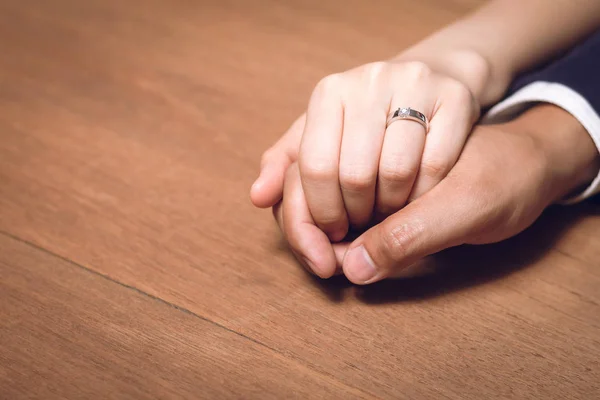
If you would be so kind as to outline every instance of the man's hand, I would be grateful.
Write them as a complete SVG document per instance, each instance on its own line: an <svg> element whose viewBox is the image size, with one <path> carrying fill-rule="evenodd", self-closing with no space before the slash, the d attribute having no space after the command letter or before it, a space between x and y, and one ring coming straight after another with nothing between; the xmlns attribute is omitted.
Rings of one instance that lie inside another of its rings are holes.
<svg viewBox="0 0 600 400"><path fill-rule="evenodd" d="M294 165L288 169L282 202L274 208L276 219L299 260L321 277L329 277L341 269L352 283L366 284L397 275L401 270L428 255L449 247L464 244L482 244L500 241L519 233L533 223L548 205L559 200L591 180L599 170L600 158L592 141L581 125L569 114L555 106L543 105L532 109L511 123L492 126L478 126L471 136L459 160L448 176L433 189L381 223L370 229L352 243L331 244L324 233L316 227L306 205L297 169Z"/></svg>

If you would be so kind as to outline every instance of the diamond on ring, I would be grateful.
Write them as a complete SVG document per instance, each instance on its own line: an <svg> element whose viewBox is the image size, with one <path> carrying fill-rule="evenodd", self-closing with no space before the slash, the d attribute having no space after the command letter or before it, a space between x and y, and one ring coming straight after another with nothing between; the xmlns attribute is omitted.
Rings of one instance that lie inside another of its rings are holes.
<svg viewBox="0 0 600 400"><path fill-rule="evenodd" d="M425 129L426 133L428 132L429 124L427 117L422 113L409 107L400 107L402 108L397 108L394 112L390 114L387 121L386 128L391 124L396 121L401 119L413 121L419 123Z"/></svg>

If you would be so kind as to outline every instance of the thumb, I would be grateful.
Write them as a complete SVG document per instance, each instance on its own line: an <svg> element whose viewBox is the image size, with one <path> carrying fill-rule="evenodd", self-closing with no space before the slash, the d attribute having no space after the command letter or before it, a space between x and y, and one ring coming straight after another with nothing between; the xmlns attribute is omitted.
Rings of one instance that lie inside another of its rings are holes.
<svg viewBox="0 0 600 400"><path fill-rule="evenodd" d="M301 139L305 123L305 113L297 119L279 141L264 153L261 162L261 170L259 176L252 186L250 193L251 200L254 205L261 208L266 208L271 207L278 203L281 199L283 194L283 185L285 174L288 168L297 158Z"/></svg>
<svg viewBox="0 0 600 400"><path fill-rule="evenodd" d="M429 255L450 247L465 243L475 224L486 219L478 218L479 207L475 207L473 196L447 178L426 194L366 232L353 242L344 258L343 271L349 280L357 284L369 284L396 275L403 269Z"/></svg>

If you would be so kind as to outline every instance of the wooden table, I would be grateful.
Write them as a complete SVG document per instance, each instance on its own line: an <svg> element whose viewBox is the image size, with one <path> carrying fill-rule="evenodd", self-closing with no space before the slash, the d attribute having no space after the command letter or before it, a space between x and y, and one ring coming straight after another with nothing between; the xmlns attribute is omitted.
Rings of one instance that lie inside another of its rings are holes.
<svg viewBox="0 0 600 400"><path fill-rule="evenodd" d="M303 109L315 81L328 73L389 56L476 6L478 0L377 1L111 0L1 0L0 15L0 399L233 398L407 398L418 399L565 398L600 399L600 209L592 204L550 210L531 230L505 243L449 251L434 260L440 272L430 277L358 288L339 278L321 282L302 271L287 250L269 213L252 208L247 195L262 152Z"/></svg>

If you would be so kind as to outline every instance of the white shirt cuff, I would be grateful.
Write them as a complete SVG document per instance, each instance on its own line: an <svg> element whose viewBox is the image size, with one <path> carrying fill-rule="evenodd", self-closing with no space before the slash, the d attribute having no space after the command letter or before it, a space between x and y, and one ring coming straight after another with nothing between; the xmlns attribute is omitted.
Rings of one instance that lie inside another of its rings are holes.
<svg viewBox="0 0 600 400"><path fill-rule="evenodd" d="M488 111L481 122L486 124L503 122L511 119L521 112L533 102L541 102L550 103L562 108L571 114L580 122L590 135L597 148L600 152L600 117L584 97L567 86L557 83L539 81L530 84L522 88L509 97L497 104ZM586 199L600 191L600 173L592 183L581 193L563 202L563 204L572 204Z"/></svg>

